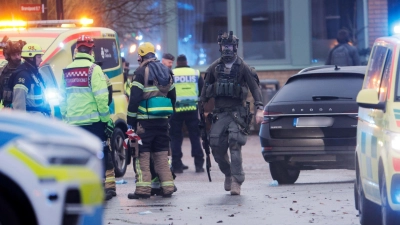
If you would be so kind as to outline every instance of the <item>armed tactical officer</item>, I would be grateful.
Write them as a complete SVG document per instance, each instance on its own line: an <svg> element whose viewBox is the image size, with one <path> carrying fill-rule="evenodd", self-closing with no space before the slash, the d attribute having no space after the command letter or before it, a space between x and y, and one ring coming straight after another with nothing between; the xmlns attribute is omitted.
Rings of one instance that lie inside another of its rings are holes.
<svg viewBox="0 0 400 225"><path fill-rule="evenodd" d="M150 160L152 156L154 163L154 168L161 182L162 194L163 197L170 197L174 191L174 186L173 177L167 161L170 142L168 132L168 118L173 112L173 108L176 100L176 96L171 69L162 64L156 59L154 46L150 42L146 42L138 47L138 54L140 65L135 71L133 81L131 84L131 95L129 101L127 121L141 138L143 145L139 145L139 151L135 156L135 170L137 174L140 174L136 183L136 187L135 192L128 195L129 199L149 198L151 193L151 183Z"/></svg>
<svg viewBox="0 0 400 225"><path fill-rule="evenodd" d="M108 79L100 67L94 63L93 52L94 42L92 38L88 36L82 35L77 39L77 52L73 62L64 69L62 79L60 90L62 98L60 105L61 113L65 122L69 124L78 126L90 132L98 137L103 142L104 146L103 150L104 154L103 160L105 169L105 199L108 200L116 195L115 177L114 168L109 147L106 143L108 138L112 138L114 127L113 121L110 117L109 107L110 99L109 85L107 82Z"/></svg>
<svg viewBox="0 0 400 225"><path fill-rule="evenodd" d="M8 81L9 88L13 90L12 97L12 103L11 105L14 110L25 111L27 112L43 114L48 116L52 113L49 105L46 101L45 96L45 84L40 73L39 74L38 68L42 60L42 55L44 54L41 47L37 44L31 43L27 43L22 49L21 57L24 58L24 63L18 66L11 76L9 82Z"/></svg>
<svg viewBox="0 0 400 225"><path fill-rule="evenodd" d="M14 42L9 40L6 35L0 43L0 49L3 49L3 54L6 60L0 64L0 103L2 102L4 107L11 107L12 99L12 89L9 88L8 82L11 75L21 63L21 55L22 47L27 43L21 40Z"/></svg>
<svg viewBox="0 0 400 225"><path fill-rule="evenodd" d="M249 106L245 107L245 103L249 88L255 101L254 104L257 109L256 120L259 124L263 118L263 104L261 92L257 82L258 78L254 77L250 68L237 54L238 43L239 39L234 36L231 30L229 34L225 33L218 36L218 43L220 47L221 57L211 64L211 66L206 70L205 79L205 87L203 88L200 100L204 103L211 98L215 98L215 107L213 111L211 130L209 136L209 142L214 158L225 177L224 187L226 191L230 191L232 195L240 195L240 187L245 178L242 163L241 147L245 144L247 140L248 128L252 118L251 117ZM227 151L229 147L231 161L230 163Z"/></svg>

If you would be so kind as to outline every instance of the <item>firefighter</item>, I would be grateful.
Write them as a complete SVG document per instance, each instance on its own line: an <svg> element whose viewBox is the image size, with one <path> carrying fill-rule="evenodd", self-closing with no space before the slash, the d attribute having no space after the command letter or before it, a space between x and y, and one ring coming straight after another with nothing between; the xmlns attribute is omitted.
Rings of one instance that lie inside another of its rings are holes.
<svg viewBox="0 0 400 225"><path fill-rule="evenodd" d="M108 87L110 86L107 81L107 77L102 71L101 67L94 63L94 57L92 56L94 45L93 39L89 36L81 35L77 41L77 52L73 62L66 67L63 71L61 86L60 90L62 97L60 104L61 113L64 121L69 124L78 126L92 133L98 137L103 141L104 162L104 166L106 170L105 175L105 200L109 200L116 195L115 176L108 139L112 137L114 126L112 119L110 118L109 105L110 100Z"/></svg>
<svg viewBox="0 0 400 225"><path fill-rule="evenodd" d="M176 112L171 116L170 123L171 127L170 130L172 157L172 166L174 173L183 173L185 166L182 162L182 145L183 139L182 128L184 122L186 125L191 144L191 156L194 158L195 172L204 172L204 155L200 141L200 131L198 125L199 124L197 103L204 81L199 71L189 67L187 63L187 59L185 55L179 55L177 58L177 67L173 70L177 99L175 107Z"/></svg>
<svg viewBox="0 0 400 225"><path fill-rule="evenodd" d="M240 195L241 185L244 181L245 177L242 165L241 147L246 143L247 139L248 131L251 120L249 107L244 107L249 89L254 99L254 104L257 110L256 117L257 123L261 123L263 116L263 103L260 88L254 75L249 66L237 55L237 51L239 39L231 31L229 34L225 33L218 36L219 49L221 53L221 57L212 63L206 71L205 78L205 86L202 91L201 96L201 100L203 104L211 98L215 99L215 107L213 111L213 122L209 136L210 138L209 142L214 158L225 177L224 187L226 191L230 191L231 195ZM228 155L228 147L230 151L230 158Z"/></svg>
<svg viewBox="0 0 400 225"><path fill-rule="evenodd" d="M0 103L2 102L3 106L9 108L11 107L12 99L12 89L9 88L8 82L11 75L21 63L21 53L22 49L26 42L21 40L14 42L10 41L6 35L0 43L0 48L2 48L4 57L6 60L4 65L0 65Z"/></svg>
<svg viewBox="0 0 400 225"><path fill-rule="evenodd" d="M15 110L24 111L37 114L37 113L42 114L48 116L52 113L49 105L46 101L45 96L45 84L43 79L39 72L38 68L42 60L42 55L44 54L41 47L37 44L31 43L27 43L22 49L21 56L24 60L24 63L20 64L12 74L8 83L8 87L12 90L12 102L11 107Z"/></svg>
<svg viewBox="0 0 400 225"><path fill-rule="evenodd" d="M173 84L173 79L171 70L162 64L156 59L154 46L150 42L146 42L138 47L138 60L140 63L139 67L135 70L133 81L131 84L131 94L128 109L128 123L136 132L141 138L143 145L139 145L138 153L135 156L135 169L138 176L135 192L128 195L129 199L149 198L151 193L151 184L150 159L153 159L155 171L158 175L161 185L163 197L170 197L174 191L174 186L173 177L167 161L170 144L168 132L168 116L172 115L176 97L175 90Z"/></svg>

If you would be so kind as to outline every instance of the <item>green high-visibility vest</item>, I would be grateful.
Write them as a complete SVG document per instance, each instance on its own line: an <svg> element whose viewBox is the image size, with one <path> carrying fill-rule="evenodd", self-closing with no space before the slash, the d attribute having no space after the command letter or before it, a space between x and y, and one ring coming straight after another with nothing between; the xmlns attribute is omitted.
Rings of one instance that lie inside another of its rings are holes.
<svg viewBox="0 0 400 225"><path fill-rule="evenodd" d="M187 67L177 68L173 69L176 92L177 99L176 97L175 111L178 112L192 111L197 109L198 94L199 92L198 87L198 83L200 72L197 70Z"/></svg>

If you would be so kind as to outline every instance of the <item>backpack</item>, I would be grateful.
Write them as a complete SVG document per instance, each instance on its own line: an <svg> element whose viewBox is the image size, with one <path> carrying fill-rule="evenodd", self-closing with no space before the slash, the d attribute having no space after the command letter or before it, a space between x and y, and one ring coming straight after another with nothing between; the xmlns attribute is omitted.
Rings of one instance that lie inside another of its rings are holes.
<svg viewBox="0 0 400 225"><path fill-rule="evenodd" d="M150 71L149 65L145 68L144 81L144 85L145 89L149 89L149 90L153 89L152 91L144 92L143 99L140 103L138 111L142 114L150 116L158 116L162 117L171 115L173 112L173 108L172 104L171 99L166 97L173 83L173 78L168 74L169 78L169 82L165 85L161 85L159 81L160 77L165 79L165 77L161 77L162 75L167 76L167 74L162 74L158 73L151 76ZM154 78L150 83L150 77ZM147 63L151 63L155 60L152 60Z"/></svg>
<svg viewBox="0 0 400 225"><path fill-rule="evenodd" d="M352 62L349 49L347 48L346 44L341 44L339 45L338 45L332 50L331 55L331 65L344 66L352 66Z"/></svg>

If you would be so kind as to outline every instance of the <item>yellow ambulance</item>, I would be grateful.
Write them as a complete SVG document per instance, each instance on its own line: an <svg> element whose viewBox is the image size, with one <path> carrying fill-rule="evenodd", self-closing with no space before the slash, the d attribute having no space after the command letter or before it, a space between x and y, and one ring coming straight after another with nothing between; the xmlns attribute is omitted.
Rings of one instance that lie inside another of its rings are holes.
<svg viewBox="0 0 400 225"><path fill-rule="evenodd" d="M357 97L359 108L357 131L356 164L356 179L354 187L355 201L356 208L359 212L360 223L363 225L378 224L389 225L396 225L400 224L400 66L400 59L399 55L400 47L400 36L378 38L374 43L367 68L362 88Z"/></svg>
<svg viewBox="0 0 400 225"><path fill-rule="evenodd" d="M80 20L59 20L37 21L0 21L0 39L7 35L11 41L23 40L29 43L35 43L40 45L44 51L43 60L39 70L45 81L46 87L46 97L52 108L52 111L55 117L60 117L59 102L59 85L61 81L62 71L66 66L72 62L78 37L82 35L89 35L94 39L95 45L94 52L95 60L102 68L104 72L110 79L113 89L113 101L110 106L110 111L116 127L111 142L113 153L112 155L115 167L116 176L123 176L130 161L130 153L123 148L123 143L127 129L126 117L127 111L127 101L124 92L124 88L123 71L118 36L116 32L107 28L87 26L94 21L87 19L82 19ZM5 59L0 48L0 65L4 65Z"/></svg>

